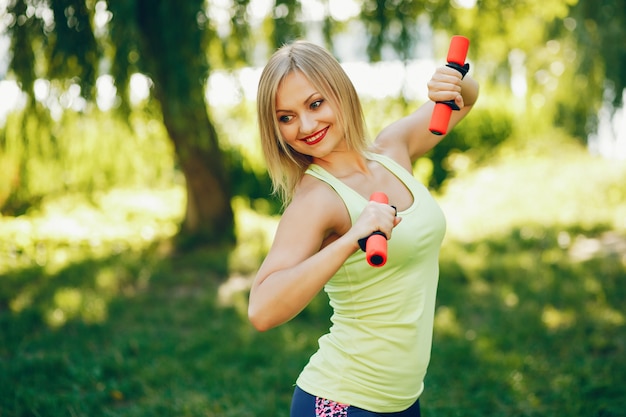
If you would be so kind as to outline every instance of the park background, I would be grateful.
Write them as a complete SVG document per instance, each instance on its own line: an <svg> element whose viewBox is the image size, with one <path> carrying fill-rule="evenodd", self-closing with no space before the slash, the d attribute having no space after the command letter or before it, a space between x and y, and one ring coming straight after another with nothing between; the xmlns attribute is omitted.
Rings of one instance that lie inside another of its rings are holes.
<svg viewBox="0 0 626 417"><path fill-rule="evenodd" d="M255 88L261 66L276 47L293 38L307 38L328 47L342 62L361 94L370 134L425 102L426 82L436 65L443 65L450 37L456 33L469 37L471 73L482 85L477 108L436 149L415 164L415 175L428 184L446 213L449 229L443 245L433 351L422 404L424 416L626 416L626 119L622 105L626 80L626 3L622 0L454 0L233 0L207 1L2 0L0 10L0 416L287 416L292 384L329 324L330 309L323 293L293 321L266 333L256 332L246 320L247 293L252 275L269 247L281 206L273 197L260 150L255 119Z"/></svg>

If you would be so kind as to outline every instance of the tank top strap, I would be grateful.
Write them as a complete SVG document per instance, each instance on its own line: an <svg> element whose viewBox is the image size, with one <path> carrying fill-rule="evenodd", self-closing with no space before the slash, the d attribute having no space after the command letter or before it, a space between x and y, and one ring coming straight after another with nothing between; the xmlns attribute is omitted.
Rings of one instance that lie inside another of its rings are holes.
<svg viewBox="0 0 626 417"><path fill-rule="evenodd" d="M343 201L348 211L352 221L354 223L367 203L366 199L340 180L335 177L319 165L311 164L305 172L305 173L323 181L333 188Z"/></svg>
<svg viewBox="0 0 626 417"><path fill-rule="evenodd" d="M391 172L403 182L406 186L410 188L410 184L416 181L415 177L401 165L391 158L385 155L369 152L365 154L369 160L373 160L378 162Z"/></svg>

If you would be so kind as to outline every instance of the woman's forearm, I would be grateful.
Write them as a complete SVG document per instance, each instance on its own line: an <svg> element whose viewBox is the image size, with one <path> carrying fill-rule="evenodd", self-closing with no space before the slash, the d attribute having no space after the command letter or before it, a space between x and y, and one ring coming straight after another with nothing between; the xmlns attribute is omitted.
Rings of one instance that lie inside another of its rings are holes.
<svg viewBox="0 0 626 417"><path fill-rule="evenodd" d="M305 308L339 269L348 257L358 249L358 243L348 235L344 235L307 259L292 267L272 272L252 288L248 313L251 323L260 331L268 330L288 321Z"/></svg>
<svg viewBox="0 0 626 417"><path fill-rule="evenodd" d="M478 98L479 92L479 86L478 82L468 75L461 81L461 93L463 100L465 106L470 106L474 105Z"/></svg>

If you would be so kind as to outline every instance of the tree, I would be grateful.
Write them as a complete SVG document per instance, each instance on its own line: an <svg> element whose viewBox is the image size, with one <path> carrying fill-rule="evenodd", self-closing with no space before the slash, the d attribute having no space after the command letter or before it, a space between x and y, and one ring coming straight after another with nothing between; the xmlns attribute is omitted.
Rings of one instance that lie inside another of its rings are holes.
<svg viewBox="0 0 626 417"><path fill-rule="evenodd" d="M179 242L192 245L229 246L234 242L233 212L230 205L231 189L228 179L228 162L221 151L215 128L208 114L204 96L204 86L209 68L206 53L207 33L204 2L200 0L183 2L134 0L110 3L112 15L108 35L97 38L94 32L93 18L97 8L107 8L104 1L67 0L35 1L16 0L9 4L7 11L12 22L9 26L12 55L10 66L21 86L30 96L30 110L42 111L34 100L33 84L38 77L57 81L62 85L77 82L85 99L93 100L98 69L108 61L122 100L121 113L128 112L128 82L133 72L142 72L153 80L153 95L159 104L164 124L173 143L180 167L186 179L187 195L187 207Z"/></svg>
<svg viewBox="0 0 626 417"><path fill-rule="evenodd" d="M558 116L569 121L571 125L576 127L575 134L594 133L596 126L598 111L602 104L610 106L613 110L623 104L623 93L626 88L626 18L626 0L579 0L571 9L569 14L555 29L555 35L562 39L569 39L576 47L577 54L573 65L579 78L583 77L583 81L576 84L576 95L568 94L562 101Z"/></svg>
<svg viewBox="0 0 626 417"><path fill-rule="evenodd" d="M204 13L202 0L181 2L167 1L132 0L121 2L110 2L109 6L113 16L110 27L111 44L116 47L113 62L113 75L118 85L126 89L131 74L137 71L147 74L154 82L154 96L160 105L164 124L173 143L178 160L186 181L187 195L187 207L182 236L193 245L230 245L234 242L233 213L230 205L231 193L228 172L229 168L220 148L215 128L208 114L204 96L204 86L209 69L206 53L205 19L199 19Z"/></svg>

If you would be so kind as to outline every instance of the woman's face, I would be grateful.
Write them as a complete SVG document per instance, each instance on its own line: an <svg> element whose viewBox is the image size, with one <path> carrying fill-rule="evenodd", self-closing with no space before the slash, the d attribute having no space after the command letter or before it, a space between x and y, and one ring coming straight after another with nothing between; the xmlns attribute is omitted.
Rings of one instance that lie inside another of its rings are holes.
<svg viewBox="0 0 626 417"><path fill-rule="evenodd" d="M317 158L321 158L341 147L345 147L344 135L337 122L335 113L331 105L300 71L293 71L284 78L278 88L276 96L276 116L279 129L285 141L297 152Z"/></svg>

